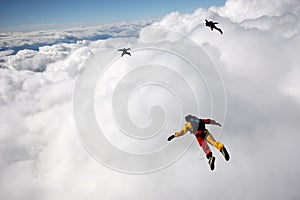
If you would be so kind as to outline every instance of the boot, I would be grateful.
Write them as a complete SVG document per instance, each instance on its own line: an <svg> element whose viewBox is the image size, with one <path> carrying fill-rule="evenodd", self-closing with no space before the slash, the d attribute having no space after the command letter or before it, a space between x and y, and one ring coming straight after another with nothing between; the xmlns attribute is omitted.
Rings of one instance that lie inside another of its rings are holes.
<svg viewBox="0 0 300 200"><path fill-rule="evenodd" d="M227 162L230 158L229 154L226 149L224 145L223 147L220 151L224 157Z"/></svg>
<svg viewBox="0 0 300 200"><path fill-rule="evenodd" d="M214 167L215 157L213 156L212 155L209 159L208 163L209 163L211 171L212 170L214 170L215 165Z"/></svg>

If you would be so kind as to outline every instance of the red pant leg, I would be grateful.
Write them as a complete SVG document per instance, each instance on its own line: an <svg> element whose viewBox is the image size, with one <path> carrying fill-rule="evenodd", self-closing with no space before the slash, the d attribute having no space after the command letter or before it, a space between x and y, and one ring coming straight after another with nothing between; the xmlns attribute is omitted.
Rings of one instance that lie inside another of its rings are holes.
<svg viewBox="0 0 300 200"><path fill-rule="evenodd" d="M209 156L211 153L211 151L205 139L204 139L200 137L196 137L197 140L200 146L201 146L207 157L211 157Z"/></svg>

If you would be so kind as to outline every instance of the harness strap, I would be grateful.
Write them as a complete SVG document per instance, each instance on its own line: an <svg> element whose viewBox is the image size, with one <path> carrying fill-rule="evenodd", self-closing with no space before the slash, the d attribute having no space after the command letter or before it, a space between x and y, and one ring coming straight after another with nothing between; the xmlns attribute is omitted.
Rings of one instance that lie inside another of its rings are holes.
<svg viewBox="0 0 300 200"><path fill-rule="evenodd" d="M205 130L199 131L200 130L196 131L195 135L198 139L199 136L199 138L203 138L203 140L206 136L207 132L206 128Z"/></svg>

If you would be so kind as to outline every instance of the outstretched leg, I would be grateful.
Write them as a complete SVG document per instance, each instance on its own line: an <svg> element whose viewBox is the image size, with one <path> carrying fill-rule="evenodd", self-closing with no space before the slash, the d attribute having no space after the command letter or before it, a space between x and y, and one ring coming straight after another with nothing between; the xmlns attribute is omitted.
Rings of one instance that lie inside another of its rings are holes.
<svg viewBox="0 0 300 200"><path fill-rule="evenodd" d="M207 141L221 152L227 162L230 158L230 157L224 145L225 144L223 144L220 142L215 140L209 131L207 131L206 138L205 137L206 141Z"/></svg>
<svg viewBox="0 0 300 200"><path fill-rule="evenodd" d="M216 27L215 29L218 30L222 35L223 33L221 29Z"/></svg>
<svg viewBox="0 0 300 200"><path fill-rule="evenodd" d="M210 166L211 170L214 170L214 167L215 157L213 157L212 153L207 143L203 137L196 137L197 140L199 144L202 148L206 155L206 157L208 160L208 162Z"/></svg>
<svg viewBox="0 0 300 200"><path fill-rule="evenodd" d="M209 159L209 156L210 158L212 153L211 151L206 141L204 141L206 140L200 137L196 137L199 144L202 148L205 153L207 158Z"/></svg>
<svg viewBox="0 0 300 200"><path fill-rule="evenodd" d="M206 141L219 150L220 150L222 149L224 145L220 142L216 141L209 131L207 131L205 139L206 139Z"/></svg>

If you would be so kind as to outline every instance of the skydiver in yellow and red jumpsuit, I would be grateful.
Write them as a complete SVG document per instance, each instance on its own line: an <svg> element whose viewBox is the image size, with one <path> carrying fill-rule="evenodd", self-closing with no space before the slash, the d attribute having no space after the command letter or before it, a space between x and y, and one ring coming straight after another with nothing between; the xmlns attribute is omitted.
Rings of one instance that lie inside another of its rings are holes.
<svg viewBox="0 0 300 200"><path fill-rule="evenodd" d="M202 148L205 153L209 163L211 170L214 170L214 166L215 158L212 154L212 153L207 143L208 142L220 151L224 157L226 161L228 161L230 157L224 145L220 142L215 140L208 130L206 129L205 124L209 124L221 126L222 125L218 123L214 120L210 119L200 119L196 117L191 115L188 115L185 117L186 123L181 131L175 133L168 138L168 141L170 141L176 137L182 136L183 135L188 131L196 136L196 138L199 144Z"/></svg>

